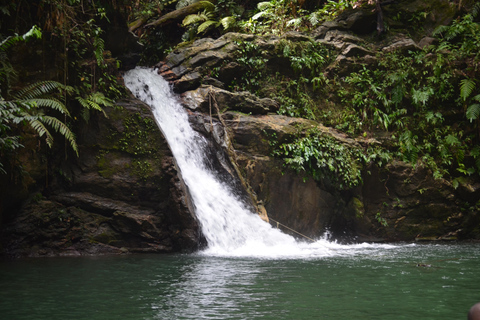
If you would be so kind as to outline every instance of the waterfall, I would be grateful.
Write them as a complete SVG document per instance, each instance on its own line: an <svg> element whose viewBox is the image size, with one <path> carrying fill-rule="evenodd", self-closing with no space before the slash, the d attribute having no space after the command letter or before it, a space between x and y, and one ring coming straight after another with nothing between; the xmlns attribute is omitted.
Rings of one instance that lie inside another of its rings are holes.
<svg viewBox="0 0 480 320"><path fill-rule="evenodd" d="M225 182L222 182L206 164L206 142L203 137L193 130L188 120L188 116L186 111L172 92L168 82L158 75L155 70L137 67L124 75L125 85L136 97L150 106L157 122L168 142L182 175L191 195L196 215L209 245L203 254L229 256L293 257L304 256L327 256L332 254L332 250L337 250L339 245L322 240L309 244L298 242L292 237L281 232L262 220L257 214L251 212L246 205Z"/></svg>

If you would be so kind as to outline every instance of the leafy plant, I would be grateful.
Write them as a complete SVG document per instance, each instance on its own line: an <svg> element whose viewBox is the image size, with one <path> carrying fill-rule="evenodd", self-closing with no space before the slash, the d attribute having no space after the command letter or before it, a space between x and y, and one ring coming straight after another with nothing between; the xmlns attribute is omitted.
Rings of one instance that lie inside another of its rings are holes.
<svg viewBox="0 0 480 320"><path fill-rule="evenodd" d="M74 135L67 125L56 117L45 113L46 110L54 110L66 116L71 116L63 103L55 97L55 94L59 94L61 90L69 90L58 82L52 81L41 81L28 86L13 95L11 100L0 100L0 132L2 136L0 140L0 151L11 151L21 146L18 141L19 136L5 136L12 131L13 126L24 124L29 124L36 132L40 138L45 137L46 144L52 148L54 139L49 127L61 135L67 140L74 151L78 156L78 149ZM6 172L2 169L3 173Z"/></svg>
<svg viewBox="0 0 480 320"><path fill-rule="evenodd" d="M480 14L480 3L476 3L470 13L466 14L462 17L454 20L452 24L448 26L444 25L439 27L434 31L433 35L437 36L441 36L444 41L444 46L447 42L455 53L464 56L472 54L477 58L478 58L480 54L478 50L480 43L480 24L474 20Z"/></svg>
<svg viewBox="0 0 480 320"><path fill-rule="evenodd" d="M295 0L291 1L283 0L272 0L270 1L265 1L257 3L257 11L245 25L244 23L244 28L248 31L263 32L261 33L280 35L286 31L298 28L305 23L304 15L305 17L307 12L301 8L304 1Z"/></svg>
<svg viewBox="0 0 480 320"><path fill-rule="evenodd" d="M311 129L306 132L305 136L297 138L294 142L281 144L274 153L283 158L287 166L299 172L303 172L317 181L329 181L331 184L340 189L349 189L358 185L362 182L361 173L362 168L367 159L361 149L355 146L342 143L335 139L315 129Z"/></svg>
<svg viewBox="0 0 480 320"><path fill-rule="evenodd" d="M460 95L461 99L465 102L470 102L466 110L466 115L467 119L471 122L478 120L480 120L480 93L472 97L472 93L475 92L476 86L476 81L473 79L462 79L461 82L460 91Z"/></svg>
<svg viewBox="0 0 480 320"><path fill-rule="evenodd" d="M30 31L21 36L16 35L4 39L0 44L0 57L2 61L2 66L0 72L4 77L0 81L3 89L0 96L0 153L2 157L16 149L22 147L19 141L21 136L13 134L14 127L24 124L28 124L35 130L39 137L45 137L46 142L49 147L53 146L54 138L48 127L61 134L70 144L73 150L78 154L78 148L75 141L75 138L68 126L56 117L46 114L46 110L52 110L69 117L70 115L66 107L58 97L62 91L68 91L72 89L54 81L42 81L34 83L12 94L10 88L10 82L11 76L15 73L9 62L8 57L6 53L7 49L19 42L32 38L41 38L41 31L34 25ZM0 163L0 173L6 173L1 162Z"/></svg>
<svg viewBox="0 0 480 320"><path fill-rule="evenodd" d="M383 217L382 216L380 212L377 212L375 216L375 218L382 226L387 227L388 225L388 224L387 220Z"/></svg>
<svg viewBox="0 0 480 320"><path fill-rule="evenodd" d="M236 21L235 17L231 16L224 17L217 21L215 18L215 13L211 11L205 11L201 13L188 15L183 21L182 24L184 26L190 26L195 25L197 29L197 34L205 33L212 28L218 28L219 26L223 26L223 30L228 30L234 27Z"/></svg>
<svg viewBox="0 0 480 320"><path fill-rule="evenodd" d="M258 45L253 42L243 41L236 41L235 43L239 48L237 52L236 61L245 68L245 72L232 83L231 86L233 90L249 90L255 92L260 86L261 80L265 77L266 62L269 60L263 56L262 52L258 49Z"/></svg>
<svg viewBox="0 0 480 320"><path fill-rule="evenodd" d="M119 64L105 48L104 32L100 25L102 21L109 22L105 7L97 4L86 6L80 1L74 1L48 0L43 8L46 12L45 30L51 33L52 39L62 52L61 59L64 66L63 82L75 87L77 94L85 99L93 92L100 92L111 101L124 95L124 88L117 80L115 74ZM69 75L69 70L74 70L74 74Z"/></svg>
<svg viewBox="0 0 480 320"><path fill-rule="evenodd" d="M317 11L320 16L326 19L332 19L338 15L340 13L345 10L352 7L358 1L354 0L340 0L336 1L332 0L327 0L323 7L321 9Z"/></svg>

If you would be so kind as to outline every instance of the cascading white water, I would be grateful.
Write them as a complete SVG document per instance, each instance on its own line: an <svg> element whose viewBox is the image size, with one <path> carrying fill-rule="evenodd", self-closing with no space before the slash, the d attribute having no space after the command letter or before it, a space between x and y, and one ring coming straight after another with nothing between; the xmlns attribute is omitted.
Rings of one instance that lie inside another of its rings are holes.
<svg viewBox="0 0 480 320"><path fill-rule="evenodd" d="M189 189L195 209L195 213L201 225L202 230L208 242L208 249L203 253L215 255L243 256L282 257L318 256L330 256L341 246L322 240L309 244L299 243L293 238L273 228L267 223L260 219L258 215L251 212L226 184L222 183L204 163L206 142L190 126L187 113L173 94L167 81L157 74L155 70L137 67L124 75L125 85L137 98L150 105L156 119L168 142L179 167L184 180Z"/></svg>

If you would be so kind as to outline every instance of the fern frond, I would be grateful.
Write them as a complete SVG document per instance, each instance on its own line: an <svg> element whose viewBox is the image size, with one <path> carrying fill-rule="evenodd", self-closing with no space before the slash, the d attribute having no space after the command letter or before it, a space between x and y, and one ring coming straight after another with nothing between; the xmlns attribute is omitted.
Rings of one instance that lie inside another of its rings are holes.
<svg viewBox="0 0 480 320"><path fill-rule="evenodd" d="M469 119L471 123L472 122L477 119L480 119L480 104L472 104L467 108L466 115L467 119Z"/></svg>
<svg viewBox="0 0 480 320"><path fill-rule="evenodd" d="M231 16L228 16L221 19L220 22L225 30L227 30L231 28L235 25L236 21L235 17Z"/></svg>
<svg viewBox="0 0 480 320"><path fill-rule="evenodd" d="M204 22L198 27L197 32L198 34L202 33L209 29L212 25L218 25L219 22L213 20L209 20Z"/></svg>
<svg viewBox="0 0 480 320"><path fill-rule="evenodd" d="M262 11L258 13L251 17L253 18L250 19L254 20L257 20L266 15L267 15L271 14L265 11Z"/></svg>
<svg viewBox="0 0 480 320"><path fill-rule="evenodd" d="M474 80L475 79L463 79L461 80L460 91L460 95L463 100L466 101L467 99L471 94L474 91L476 84Z"/></svg>
<svg viewBox="0 0 480 320"><path fill-rule="evenodd" d="M99 92L93 92L89 97L89 99L96 103L100 105L107 106L113 106L114 104L112 100L106 97L103 93Z"/></svg>
<svg viewBox="0 0 480 320"><path fill-rule="evenodd" d="M29 121L31 127L36 131L39 136L39 137L46 136L46 141L47 145L51 148L53 145L53 137L49 131L42 122L38 119L34 119L34 120Z"/></svg>
<svg viewBox="0 0 480 320"><path fill-rule="evenodd" d="M80 104L83 107L90 110L91 109L93 109L99 111L103 113L105 117L107 117L106 113L100 105L100 104L89 98L86 99L81 97L76 97L76 99Z"/></svg>
<svg viewBox="0 0 480 320"><path fill-rule="evenodd" d="M94 109L100 111L102 111L102 108L96 103L88 99L80 98L82 97L76 97L77 100L84 108L89 109Z"/></svg>
<svg viewBox="0 0 480 320"><path fill-rule="evenodd" d="M42 117L42 121L53 128L56 132L60 133L70 144L72 148L78 156L78 147L75 140L75 136L71 130L69 129L67 125L66 125L58 119L54 117L47 116L43 116L45 117ZM53 138L52 141L53 143Z"/></svg>
<svg viewBox="0 0 480 320"><path fill-rule="evenodd" d="M29 30L29 31L22 36L23 40L26 40L32 37L39 39L42 37L42 33L40 28L35 25Z"/></svg>
<svg viewBox="0 0 480 320"><path fill-rule="evenodd" d="M308 21L313 25L311 26L315 26L320 22L319 17L317 13L318 12L316 12L312 13L312 14L308 16Z"/></svg>
<svg viewBox="0 0 480 320"><path fill-rule="evenodd" d="M68 110L64 104L58 100L54 98L37 98L33 99L25 100L26 103L30 104L34 104L39 108L41 107L56 110L70 117L70 114Z"/></svg>
<svg viewBox="0 0 480 320"><path fill-rule="evenodd" d="M20 108L15 102L3 100L0 100L0 118L5 119L7 119L15 116L16 114L22 110Z"/></svg>
<svg viewBox="0 0 480 320"><path fill-rule="evenodd" d="M198 14L193 14L186 16L182 22L182 25L185 26L186 26L197 23L204 21L204 19Z"/></svg>
<svg viewBox="0 0 480 320"><path fill-rule="evenodd" d="M94 38L93 44L94 46L94 53L97 61L97 65L100 67L102 67L104 60L103 53L104 55L104 40L98 35L97 34Z"/></svg>
<svg viewBox="0 0 480 320"><path fill-rule="evenodd" d="M443 34L444 33L448 32L448 31L450 27L446 25L442 25L438 27L433 31L432 35L434 36L438 36Z"/></svg>
<svg viewBox="0 0 480 320"><path fill-rule="evenodd" d="M413 102L417 105L422 104L424 107L428 101L430 97L433 93L433 89L429 87L428 87L421 89L417 90L413 88L412 91L412 96Z"/></svg>
<svg viewBox="0 0 480 320"><path fill-rule="evenodd" d="M272 3L268 1L263 1L265 2L259 2L257 5L258 10L262 11L266 11L265 10L272 7L273 5Z"/></svg>
<svg viewBox="0 0 480 320"><path fill-rule="evenodd" d="M0 45L0 49L1 51L5 51L7 50L18 42L23 41L23 39L22 37L17 35L18 36L12 36L8 37L1 42Z"/></svg>
<svg viewBox="0 0 480 320"><path fill-rule="evenodd" d="M445 142L450 146L456 146L460 145L460 142L458 138L453 135L450 134L445 137Z"/></svg>
<svg viewBox="0 0 480 320"><path fill-rule="evenodd" d="M41 38L42 34L40 28L38 28L35 24L30 30L21 36L17 35L8 37L5 39L0 43L0 50L3 51L7 50L9 48L16 43L20 41L27 40L27 39L32 37Z"/></svg>
<svg viewBox="0 0 480 320"><path fill-rule="evenodd" d="M61 92L59 91L64 88L64 85L58 82L54 81L46 80L48 81L42 81L36 82L24 88L15 94L13 97L16 100L25 100L37 98L43 96L44 94L51 93L55 91Z"/></svg>
<svg viewBox="0 0 480 320"><path fill-rule="evenodd" d="M289 26L293 25L293 26L297 27L301 24L302 20L302 17L298 17L300 18L295 18L288 21L286 25Z"/></svg>
<svg viewBox="0 0 480 320"><path fill-rule="evenodd" d="M477 2L473 7L471 13L474 18L476 18L480 13L480 3Z"/></svg>
<svg viewBox="0 0 480 320"><path fill-rule="evenodd" d="M43 115L44 114L40 113L33 115L29 113L24 111L20 111L18 114L11 117L12 122L16 124L20 123L25 121L30 123L36 121L41 121L42 117L43 119Z"/></svg>

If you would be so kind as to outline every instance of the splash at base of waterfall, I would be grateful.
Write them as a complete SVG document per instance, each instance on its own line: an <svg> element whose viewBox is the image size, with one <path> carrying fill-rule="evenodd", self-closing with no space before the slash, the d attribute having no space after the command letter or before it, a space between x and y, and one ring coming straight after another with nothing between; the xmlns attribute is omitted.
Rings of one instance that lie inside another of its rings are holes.
<svg viewBox="0 0 480 320"><path fill-rule="evenodd" d="M188 115L178 100L173 94L169 85L155 70L137 67L124 75L125 83L129 90L139 99L148 104L151 108L158 124L165 136L169 144L185 182L189 189L195 209L195 213L200 223L202 231L208 242L208 247L202 254L222 256L292 257L330 256L337 255L339 250L347 248L323 239L313 243L302 243L272 227L257 215L248 210L246 206L230 186L220 180L206 165L206 142L203 137L192 129L188 120Z"/></svg>

